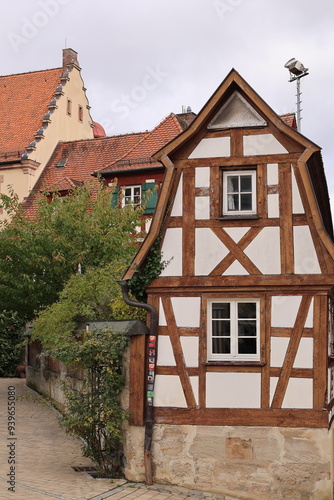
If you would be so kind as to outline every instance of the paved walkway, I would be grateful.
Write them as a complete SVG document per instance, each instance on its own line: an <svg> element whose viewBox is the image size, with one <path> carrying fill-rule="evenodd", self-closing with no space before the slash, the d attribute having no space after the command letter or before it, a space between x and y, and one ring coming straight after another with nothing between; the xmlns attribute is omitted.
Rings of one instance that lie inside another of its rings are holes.
<svg viewBox="0 0 334 500"><path fill-rule="evenodd" d="M147 487L142 484L129 483L124 480L94 479L86 473L74 471L72 467L88 467L94 465L90 460L82 456L80 441L70 437L59 427L57 419L58 413L38 395L25 386L25 379L0 379L0 500L101 500L105 499L116 500L122 499L129 500L137 499L144 500L197 500L212 496L186 490L159 486Z"/></svg>

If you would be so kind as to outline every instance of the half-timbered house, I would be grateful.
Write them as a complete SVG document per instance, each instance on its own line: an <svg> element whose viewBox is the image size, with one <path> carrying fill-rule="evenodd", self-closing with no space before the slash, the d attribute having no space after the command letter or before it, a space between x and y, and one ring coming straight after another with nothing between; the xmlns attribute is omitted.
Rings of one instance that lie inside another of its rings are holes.
<svg viewBox="0 0 334 500"><path fill-rule="evenodd" d="M129 396L131 416L126 445L127 478L141 479L144 472L142 456L137 445L144 427L145 405L152 405L154 421L151 455L154 480L220 492L246 499L327 499L332 498L332 443L333 371L331 363L332 337L331 293L334 282L334 247L329 201L320 148L282 120L233 69L189 127L153 156L165 166L165 179L149 233L124 277L126 283L143 265L156 239L160 236L163 259L169 264L146 290L150 309L159 316L157 331L150 339L139 336L132 339Z"/></svg>

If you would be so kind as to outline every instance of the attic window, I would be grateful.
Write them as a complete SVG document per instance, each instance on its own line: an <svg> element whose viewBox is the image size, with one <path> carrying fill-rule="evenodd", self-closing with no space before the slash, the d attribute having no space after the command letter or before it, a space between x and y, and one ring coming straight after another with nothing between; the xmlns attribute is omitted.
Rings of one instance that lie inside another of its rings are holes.
<svg viewBox="0 0 334 500"><path fill-rule="evenodd" d="M78 118L80 122L83 122L83 108L80 104L78 107Z"/></svg>
<svg viewBox="0 0 334 500"><path fill-rule="evenodd" d="M70 116L71 116L72 108L72 101L69 99L67 99L67 115Z"/></svg>
<svg viewBox="0 0 334 500"><path fill-rule="evenodd" d="M251 170L249 171L233 171L223 172L223 216L230 215L240 215L244 216L256 214L256 170Z"/></svg>
<svg viewBox="0 0 334 500"><path fill-rule="evenodd" d="M56 166L56 168L64 168L67 162L67 158L61 158L58 162Z"/></svg>

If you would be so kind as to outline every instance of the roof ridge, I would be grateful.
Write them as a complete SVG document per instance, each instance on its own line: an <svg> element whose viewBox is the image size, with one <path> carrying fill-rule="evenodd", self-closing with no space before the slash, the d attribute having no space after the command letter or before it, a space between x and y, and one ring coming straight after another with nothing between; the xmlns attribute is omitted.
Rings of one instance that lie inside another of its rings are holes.
<svg viewBox="0 0 334 500"><path fill-rule="evenodd" d="M125 137L133 135L139 135L146 134L149 132L130 132L132 133L117 134L119 135L101 137L95 138L96 137L83 139L78 139L66 141L59 141L56 147L58 147L58 145L85 142L90 142L105 141L109 139L113 139L118 138Z"/></svg>
<svg viewBox="0 0 334 500"><path fill-rule="evenodd" d="M144 137L140 140L131 148L118 159L117 162L123 159L140 144L150 135L151 131L147 131L149 132L144 132ZM110 166L115 164L116 162L114 161L106 166L103 170L110 167Z"/></svg>
<svg viewBox="0 0 334 500"><path fill-rule="evenodd" d="M37 73L48 72L57 70L61 71L65 71L64 70L62 67L58 67L56 68L51 68L42 70L30 71L19 73L15 73L7 75L0 75L0 78L5 78L19 76L27 75Z"/></svg>
<svg viewBox="0 0 334 500"><path fill-rule="evenodd" d="M178 115L173 112L168 116L172 116L173 119L180 130L180 132L183 132L183 128L182 128L179 120L177 116Z"/></svg>

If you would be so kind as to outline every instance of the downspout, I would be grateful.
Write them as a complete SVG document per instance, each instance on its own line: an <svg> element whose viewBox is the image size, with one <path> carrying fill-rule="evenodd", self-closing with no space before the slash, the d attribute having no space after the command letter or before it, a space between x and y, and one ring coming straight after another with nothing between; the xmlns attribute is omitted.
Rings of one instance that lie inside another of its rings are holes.
<svg viewBox="0 0 334 500"><path fill-rule="evenodd" d="M150 312L150 316L149 359L146 385L147 389L146 394L145 417L145 430L144 451L145 481L147 485L153 485L152 472L152 465L151 448L153 432L153 402L154 384L155 370L156 348L156 337L158 316L155 308L148 304L131 300L128 295L128 284L127 280L117 281L121 288L124 302L128 305L131 306L145 309Z"/></svg>

